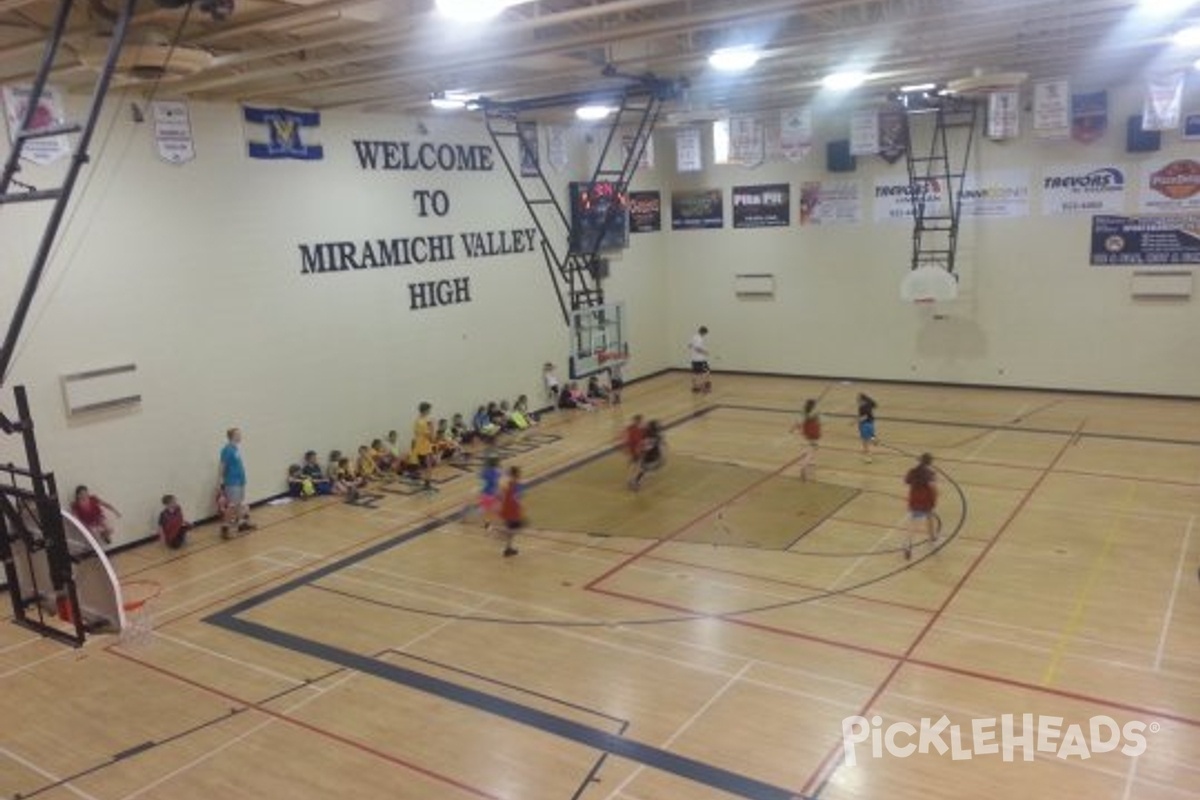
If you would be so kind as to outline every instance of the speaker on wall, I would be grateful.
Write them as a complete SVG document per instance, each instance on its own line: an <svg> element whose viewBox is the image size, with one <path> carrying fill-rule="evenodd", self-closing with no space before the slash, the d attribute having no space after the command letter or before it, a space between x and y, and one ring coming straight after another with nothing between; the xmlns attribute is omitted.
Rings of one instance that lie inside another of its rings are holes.
<svg viewBox="0 0 1200 800"><path fill-rule="evenodd" d="M856 157L850 153L850 142L847 138L842 140L834 140L827 143L827 171L834 173L843 172L853 172L856 168Z"/></svg>
<svg viewBox="0 0 1200 800"><path fill-rule="evenodd" d="M1146 131L1142 129L1142 115L1133 115L1127 119L1127 152L1133 153L1138 152L1151 152L1158 151L1161 146L1161 131Z"/></svg>

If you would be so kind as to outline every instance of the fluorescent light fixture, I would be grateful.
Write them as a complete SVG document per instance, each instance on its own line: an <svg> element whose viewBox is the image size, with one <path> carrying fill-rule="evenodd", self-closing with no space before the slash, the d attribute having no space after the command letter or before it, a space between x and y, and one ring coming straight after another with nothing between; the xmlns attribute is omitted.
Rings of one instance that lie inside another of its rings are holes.
<svg viewBox="0 0 1200 800"><path fill-rule="evenodd" d="M503 10L525 0L437 0L436 5L439 12L450 20L461 22L482 22L499 15Z"/></svg>
<svg viewBox="0 0 1200 800"><path fill-rule="evenodd" d="M866 81L868 77L867 73L859 71L845 71L828 74L822 81L824 87L830 90L837 91L846 91L851 90L860 86Z"/></svg>
<svg viewBox="0 0 1200 800"><path fill-rule="evenodd" d="M1173 35L1172 40L1175 45L1182 47L1195 47L1200 46L1200 25L1192 25L1178 31Z"/></svg>
<svg viewBox="0 0 1200 800"><path fill-rule="evenodd" d="M931 91L937 88L937 84L930 82L926 83L903 86L900 87L899 91L906 94L910 93L927 92Z"/></svg>
<svg viewBox="0 0 1200 800"><path fill-rule="evenodd" d="M477 99L476 95L471 94L459 91L446 91L431 94L430 99L431 105L435 108L441 110L456 110L468 107L469 104Z"/></svg>
<svg viewBox="0 0 1200 800"><path fill-rule="evenodd" d="M608 106L596 104L591 104L578 107L575 112L578 119L586 121L597 121L605 119L614 112L613 108Z"/></svg>
<svg viewBox="0 0 1200 800"><path fill-rule="evenodd" d="M1193 64L1193 68L1198 71L1200 71L1200 59L1197 59Z"/></svg>
<svg viewBox="0 0 1200 800"><path fill-rule="evenodd" d="M756 49L749 46L742 46L718 49L709 56L708 63L714 68L721 71L736 72L751 69L759 60L762 54Z"/></svg>

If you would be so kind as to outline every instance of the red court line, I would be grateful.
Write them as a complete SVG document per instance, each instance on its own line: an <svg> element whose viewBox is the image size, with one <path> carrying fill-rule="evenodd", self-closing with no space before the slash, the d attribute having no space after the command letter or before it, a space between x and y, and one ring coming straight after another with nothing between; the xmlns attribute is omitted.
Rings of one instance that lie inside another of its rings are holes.
<svg viewBox="0 0 1200 800"><path fill-rule="evenodd" d="M1139 714L1150 715L1200 729L1200 720L1186 717L1170 712L1138 706L1128 703L1055 688L939 663L916 659L907 659L908 664L926 667L1000 685L1004 685L1112 708Z"/></svg>
<svg viewBox="0 0 1200 800"><path fill-rule="evenodd" d="M405 760L363 743L304 721L273 710L194 680L183 675L134 657L118 650L111 645L104 648L106 652L177 681L254 710L265 715L376 757L394 765L399 766L486 800L502 800L504 799L450 777Z"/></svg>
<svg viewBox="0 0 1200 800"><path fill-rule="evenodd" d="M746 495L766 482L776 477L788 468L799 462L805 456L801 455L787 462L776 470L765 475L710 509L696 516L664 538L656 540L647 547L631 555L585 585L584 589L589 590L657 548L681 535L698 522L720 509L728 506L738 499Z"/></svg>
<svg viewBox="0 0 1200 800"><path fill-rule="evenodd" d="M704 571L735 576L769 583L821 592L827 592L826 588L799 582L691 562L659 555L648 555L645 560L691 568ZM830 595L829 599L844 597L870 603L903 609L925 614L933 614L935 609L848 592L838 592ZM558 544L575 546L600 552L628 555L628 551L598 545L577 543L542 534L536 531L526 530L521 534L528 537ZM746 591L754 591L751 587Z"/></svg>
<svg viewBox="0 0 1200 800"><path fill-rule="evenodd" d="M960 577L942 603L878 687L858 712L858 716L866 716L872 707L887 689L900 671L968 581L992 550L996 543L1020 513L1054 467L1066 454L1073 441L1069 436L1063 443L1058 453L1013 509L994 535ZM802 792L808 796L832 774L831 766L844 746L838 742L830 750L804 785ZM1082 422L1075 432L1082 430Z"/></svg>
<svg viewBox="0 0 1200 800"><path fill-rule="evenodd" d="M894 661L900 658L899 654L884 651L779 627L753 622L733 616L727 617L717 614L711 614L664 602L612 590L593 587L586 590L601 594L696 616L697 620L714 619L727 623L839 648Z"/></svg>
<svg viewBox="0 0 1200 800"><path fill-rule="evenodd" d="M657 561L722 574L726 574L741 577L787 586L806 589L824 593L828 592L828 588L811 585L799 582L757 575L734 570L697 564L656 555L650 555L646 560ZM847 597L866 602L904 609L925 614L935 613L935 609L861 595L850 592L837 592L829 594L829 599L840 597Z"/></svg>

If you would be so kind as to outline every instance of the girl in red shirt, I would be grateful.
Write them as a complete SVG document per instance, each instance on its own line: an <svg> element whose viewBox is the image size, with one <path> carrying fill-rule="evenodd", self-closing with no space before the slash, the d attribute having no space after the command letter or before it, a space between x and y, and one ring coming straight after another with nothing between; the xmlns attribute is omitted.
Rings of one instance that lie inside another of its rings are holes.
<svg viewBox="0 0 1200 800"><path fill-rule="evenodd" d="M821 423L819 414L815 410L817 400L809 398L805 403L803 419L795 424L791 430L800 431L806 440L808 447L805 453L801 456L800 467L800 473L801 479L807 481L815 464L816 453L821 435Z"/></svg>
<svg viewBox="0 0 1200 800"><path fill-rule="evenodd" d="M920 457L917 465L910 469L905 476L905 481L909 487L908 504L909 514L914 523L923 519L926 536L929 542L935 541L937 537L936 521L934 511L937 499L936 474L932 467L933 459L932 454L924 453ZM905 549L905 558L911 558L911 537Z"/></svg>
<svg viewBox="0 0 1200 800"><path fill-rule="evenodd" d="M110 544L113 530L105 515L105 510L111 511L118 519L121 515L117 509L96 495L90 494L87 486L79 485L75 492L75 499L71 506L71 513L94 535L98 537L106 544Z"/></svg>
<svg viewBox="0 0 1200 800"><path fill-rule="evenodd" d="M502 555L506 557L515 556L519 552L514 546L514 541L517 531L526 525L521 504L521 496L523 492L523 488L520 483L520 469L516 466L511 466L508 472L508 480L503 489L500 505L500 516L505 524L506 545Z"/></svg>

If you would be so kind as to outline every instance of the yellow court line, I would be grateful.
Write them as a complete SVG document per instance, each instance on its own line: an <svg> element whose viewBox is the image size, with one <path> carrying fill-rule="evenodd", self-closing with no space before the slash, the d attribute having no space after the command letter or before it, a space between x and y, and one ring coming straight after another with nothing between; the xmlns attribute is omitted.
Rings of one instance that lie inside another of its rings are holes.
<svg viewBox="0 0 1200 800"><path fill-rule="evenodd" d="M1042 683L1048 686L1053 683L1062 660L1071 641L1081 628L1091 595L1105 566L1119 530L1119 517L1113 516L1108 528L1101 550L1093 560L1085 582L1077 595L1071 616L1062 631L1052 652L1051 657L1043 676ZM1131 483L1126 496L1120 503L1120 510L1125 511L1132 503L1137 493L1137 484Z"/></svg>

